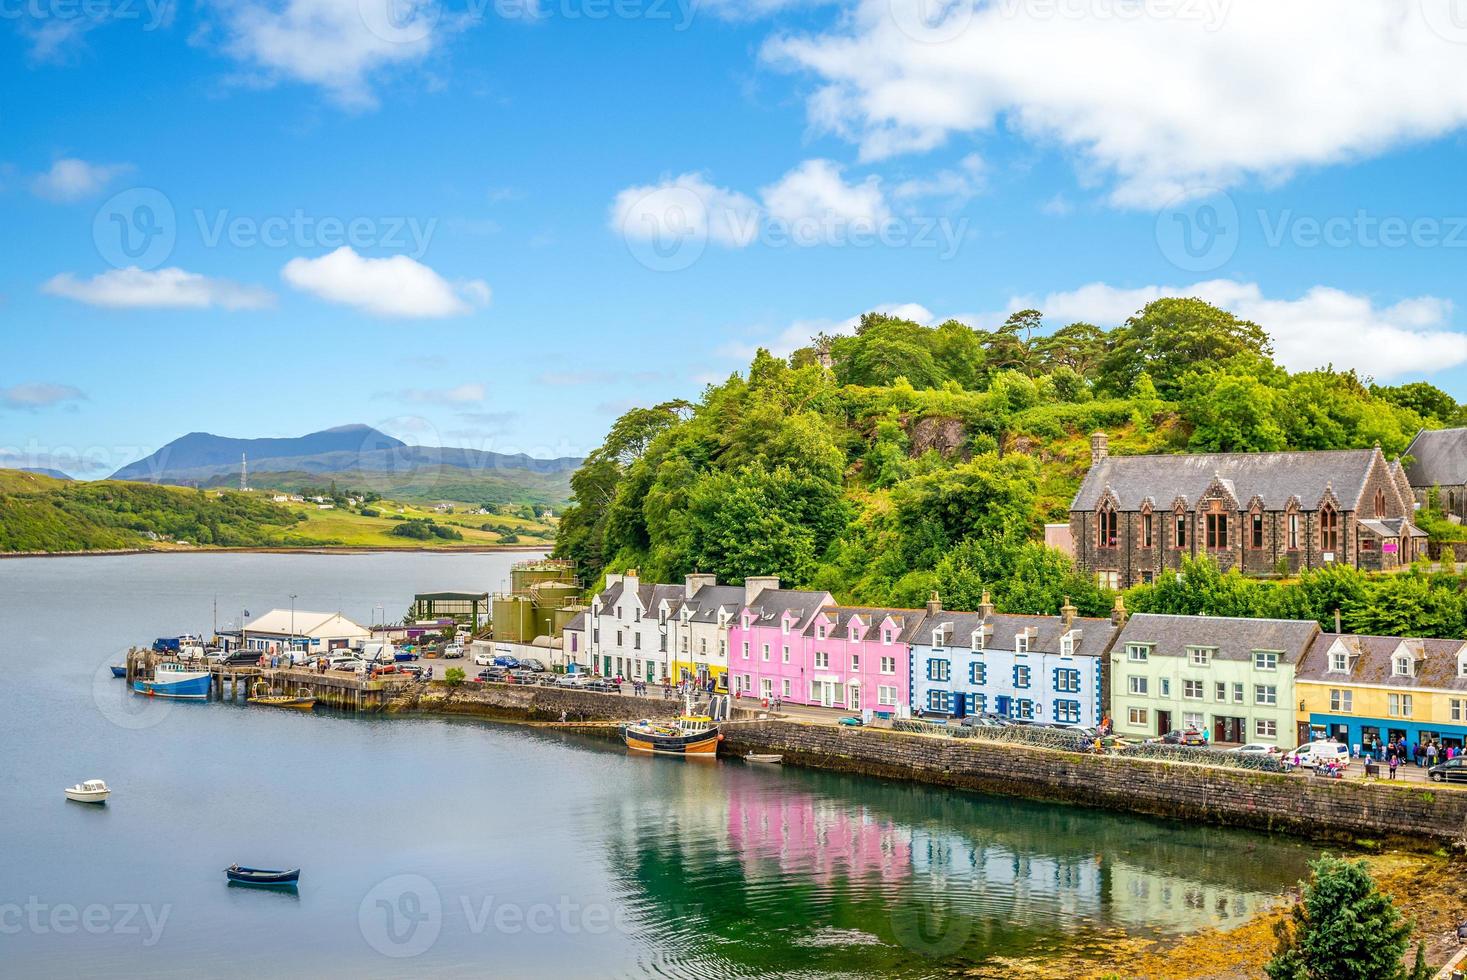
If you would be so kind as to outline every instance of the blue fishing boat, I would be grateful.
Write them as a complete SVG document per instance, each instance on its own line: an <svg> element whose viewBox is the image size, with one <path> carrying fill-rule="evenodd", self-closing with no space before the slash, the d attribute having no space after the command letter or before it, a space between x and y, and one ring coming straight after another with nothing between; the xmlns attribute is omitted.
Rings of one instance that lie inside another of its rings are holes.
<svg viewBox="0 0 1467 980"><path fill-rule="evenodd" d="M125 678L126 674L126 666L111 665L110 669L114 678Z"/></svg>
<svg viewBox="0 0 1467 980"><path fill-rule="evenodd" d="M276 886L292 886L298 883L300 872L298 868L281 870L259 869L233 865L225 870L226 876L230 882L242 884Z"/></svg>
<svg viewBox="0 0 1467 980"><path fill-rule="evenodd" d="M207 700L210 689L210 671L188 669L178 664L165 663L158 665L151 680L135 679L134 691L148 696L178 699Z"/></svg>

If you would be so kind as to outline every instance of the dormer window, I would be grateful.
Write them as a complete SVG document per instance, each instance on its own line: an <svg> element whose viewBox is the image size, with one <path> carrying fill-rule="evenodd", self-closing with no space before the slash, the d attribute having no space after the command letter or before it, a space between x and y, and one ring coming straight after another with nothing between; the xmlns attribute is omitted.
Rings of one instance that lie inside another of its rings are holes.
<svg viewBox="0 0 1467 980"><path fill-rule="evenodd" d="M1072 633L1066 633L1061 637L1060 646L1060 650L1061 656L1068 657L1073 656L1074 646L1074 637Z"/></svg>
<svg viewBox="0 0 1467 980"><path fill-rule="evenodd" d="M883 631L882 636L882 641L883 645L890 645L893 641L893 635L892 631L888 629Z"/></svg>
<svg viewBox="0 0 1467 980"><path fill-rule="evenodd" d="M1410 656L1406 654L1400 654L1394 657L1393 676L1412 676L1413 672L1413 664Z"/></svg>
<svg viewBox="0 0 1467 980"><path fill-rule="evenodd" d="M1458 654L1458 677L1467 677L1467 651Z"/></svg>
<svg viewBox="0 0 1467 980"><path fill-rule="evenodd" d="M1026 654L1029 650L1029 637L1026 629L1016 634L1015 641L1015 652L1019 654Z"/></svg>
<svg viewBox="0 0 1467 980"><path fill-rule="evenodd" d="M855 641L859 639L859 631L858 624L853 620L848 626L848 640Z"/></svg>
<svg viewBox="0 0 1467 980"><path fill-rule="evenodd" d="M937 648L945 647L945 638L944 631L940 628L934 630L932 636L932 647Z"/></svg>
<svg viewBox="0 0 1467 980"><path fill-rule="evenodd" d="M823 624L819 624L816 629L817 639L822 640L826 639L827 635L827 627Z"/></svg>
<svg viewBox="0 0 1467 980"><path fill-rule="evenodd" d="M983 649L983 631L981 627L972 631L970 649L977 651Z"/></svg>
<svg viewBox="0 0 1467 980"><path fill-rule="evenodd" d="M1348 672L1348 654L1343 651L1335 651L1330 654L1330 671L1342 673Z"/></svg>
<svg viewBox="0 0 1467 980"><path fill-rule="evenodd" d="M1188 647L1189 662L1192 666L1208 666L1211 655L1211 649L1203 647Z"/></svg>

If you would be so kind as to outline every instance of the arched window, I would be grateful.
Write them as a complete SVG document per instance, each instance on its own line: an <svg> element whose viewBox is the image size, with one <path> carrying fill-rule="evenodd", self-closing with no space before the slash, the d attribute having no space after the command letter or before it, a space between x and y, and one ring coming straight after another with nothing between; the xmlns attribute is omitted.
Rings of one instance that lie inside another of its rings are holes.
<svg viewBox="0 0 1467 980"><path fill-rule="evenodd" d="M1319 518L1321 542L1321 550L1325 552L1334 552L1338 550L1338 515L1331 504L1326 503L1320 510Z"/></svg>
<svg viewBox="0 0 1467 980"><path fill-rule="evenodd" d="M1117 515L1114 505L1108 502L1099 509L1097 525L1097 546L1103 548L1117 547Z"/></svg>
<svg viewBox="0 0 1467 980"><path fill-rule="evenodd" d="M1383 490L1378 489L1375 494L1374 507L1374 517L1379 518L1386 516L1386 498Z"/></svg>
<svg viewBox="0 0 1467 980"><path fill-rule="evenodd" d="M1208 510L1204 516L1205 538L1206 547L1211 550L1223 550L1229 548L1228 517L1222 501L1213 500L1209 506Z"/></svg>
<svg viewBox="0 0 1467 980"><path fill-rule="evenodd" d="M1140 520L1140 547L1148 549L1152 547L1154 542L1153 517L1150 504L1146 503L1143 507Z"/></svg>
<svg viewBox="0 0 1467 980"><path fill-rule="evenodd" d="M1255 504L1249 514L1249 544L1254 549L1262 549L1265 543L1264 518L1261 507Z"/></svg>

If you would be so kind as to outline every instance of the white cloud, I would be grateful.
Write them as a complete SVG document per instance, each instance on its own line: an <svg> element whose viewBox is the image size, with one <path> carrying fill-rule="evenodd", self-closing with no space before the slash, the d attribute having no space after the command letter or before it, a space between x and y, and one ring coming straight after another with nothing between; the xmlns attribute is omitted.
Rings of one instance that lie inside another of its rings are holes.
<svg viewBox="0 0 1467 980"><path fill-rule="evenodd" d="M76 158L62 158L55 161L49 170L34 177L31 182L32 190L37 195L56 202L72 202L92 196L103 190L114 178L131 169L130 165L92 163Z"/></svg>
<svg viewBox="0 0 1467 980"><path fill-rule="evenodd" d="M451 283L430 268L404 255L381 258L362 257L349 246L343 246L317 259L297 258L290 260L282 270L282 278L293 287L327 301L353 307L376 316L394 318L431 318L464 315L489 303L490 287L480 279Z"/></svg>
<svg viewBox="0 0 1467 980"><path fill-rule="evenodd" d="M0 389L0 405L10 409L34 411L67 403L85 400L86 396L80 389L70 385L34 382L19 384Z"/></svg>
<svg viewBox="0 0 1467 980"><path fill-rule="evenodd" d="M1195 296L1259 324L1274 338L1275 360L1291 370L1310 370L1332 362L1337 369L1353 368L1380 379L1445 370L1467 362L1467 335L1451 327L1452 303L1432 296L1411 298L1386 306L1377 306L1370 297L1317 285L1296 299L1267 298L1257 284L1223 279L1176 286L1154 285L1124 289L1096 282L1072 291L1052 293L1040 299L1016 296L1009 309L1038 308L1052 326L1082 320L1104 327L1116 326L1153 300L1166 296Z"/></svg>
<svg viewBox="0 0 1467 980"><path fill-rule="evenodd" d="M845 183L840 166L828 160L815 159L805 161L787 173L776 182L763 188L760 195L771 219L790 225L805 223L859 224L873 227L891 216L881 188L879 178L872 176L857 184Z"/></svg>
<svg viewBox="0 0 1467 980"><path fill-rule="evenodd" d="M1019 0L861 0L853 12L824 34L775 36L763 48L769 62L813 74L820 83L807 102L813 124L859 143L863 160L929 150L957 135L1010 131L1076 155L1082 178L1109 177L1113 204L1151 207L1206 186L1227 188L1247 178L1282 180L1298 169L1378 155L1396 146L1444 136L1467 124L1467 29L1454 24L1447 0L1394 4L1370 0L1200 0L1196 2L1056 3Z"/></svg>
<svg viewBox="0 0 1467 980"><path fill-rule="evenodd" d="M59 274L42 285L42 292L94 306L117 308L199 309L217 307L229 310L259 309L272 305L274 297L268 290L223 279L213 278L174 267L151 270L129 267L107 271L82 281L68 272Z"/></svg>
<svg viewBox="0 0 1467 980"><path fill-rule="evenodd" d="M893 191L893 197L900 200L911 200L927 198L945 199L958 208L982 191L985 178L985 163L978 154L969 154L961 160L958 167L941 170L929 177L909 179L898 184Z"/></svg>
<svg viewBox="0 0 1467 980"><path fill-rule="evenodd" d="M674 178L666 178L656 184L628 187L617 194L611 209L611 226L628 239L639 241L680 241L692 238L711 240L723 246L744 247L757 237L758 206L746 195L714 185L698 173L686 173Z"/></svg>
<svg viewBox="0 0 1467 980"><path fill-rule="evenodd" d="M377 104L370 76L382 69L421 61L430 55L439 42L462 27L462 19L443 19L442 5L434 0L236 0L221 7L224 52L272 80L282 77L321 87L339 104L356 110Z"/></svg>
<svg viewBox="0 0 1467 980"><path fill-rule="evenodd" d="M486 398L486 387L480 383L465 383L447 388L425 388L405 389L389 394L398 398L410 401L424 403L459 405L480 403Z"/></svg>
<svg viewBox="0 0 1467 980"><path fill-rule="evenodd" d="M824 318L799 319L778 330L762 329L747 331L765 338L751 342L736 342L723 345L717 351L718 355L743 361L750 360L761 346L777 356L787 356L796 349L809 345L812 338L821 333L829 335L853 335L864 312L876 312L928 325L936 321L934 314L923 305L915 303L890 303L878 305L861 313L838 319ZM714 373L706 377L716 377L719 382L725 378Z"/></svg>

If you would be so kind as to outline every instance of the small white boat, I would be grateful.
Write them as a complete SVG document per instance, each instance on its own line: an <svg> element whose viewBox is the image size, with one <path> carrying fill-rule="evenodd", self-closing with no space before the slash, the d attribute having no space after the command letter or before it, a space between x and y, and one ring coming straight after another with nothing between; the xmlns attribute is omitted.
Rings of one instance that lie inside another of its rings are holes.
<svg viewBox="0 0 1467 980"><path fill-rule="evenodd" d="M765 754L749 753L744 757L746 761L751 763L780 764L782 761L782 755L774 754Z"/></svg>
<svg viewBox="0 0 1467 980"><path fill-rule="evenodd" d="M64 790L67 799L83 803L94 803L101 804L107 801L110 791L105 781L98 779L89 779L77 785L69 787Z"/></svg>

